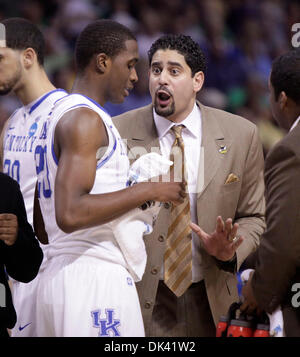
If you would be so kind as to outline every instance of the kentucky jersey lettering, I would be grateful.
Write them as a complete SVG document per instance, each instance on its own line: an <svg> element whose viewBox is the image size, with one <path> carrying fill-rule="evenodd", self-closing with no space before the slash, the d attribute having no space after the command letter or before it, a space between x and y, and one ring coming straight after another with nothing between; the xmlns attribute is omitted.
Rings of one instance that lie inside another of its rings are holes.
<svg viewBox="0 0 300 357"><path fill-rule="evenodd" d="M9 133L7 133L4 138L4 150L8 152L27 152L27 151L31 153L32 151L33 145L35 142L37 138L37 136L29 136L31 135L25 136L20 136L12 135Z"/></svg>

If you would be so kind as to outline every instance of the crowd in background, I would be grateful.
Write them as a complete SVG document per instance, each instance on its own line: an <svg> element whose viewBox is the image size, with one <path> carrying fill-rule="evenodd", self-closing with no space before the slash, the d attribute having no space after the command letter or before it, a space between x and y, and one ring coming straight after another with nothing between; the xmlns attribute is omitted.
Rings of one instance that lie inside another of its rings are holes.
<svg viewBox="0 0 300 357"><path fill-rule="evenodd" d="M71 89L75 73L73 58L74 48L77 36L88 23L100 18L110 18L128 26L136 35L140 50L140 60L137 65L139 80L134 89L124 103L119 105L108 103L105 107L112 116L151 103L151 98L148 89L148 65L147 52L151 45L162 33L182 33L190 36L199 43L207 59L207 70L205 74L205 84L198 96L201 103L238 114L257 124L266 153L284 134L274 122L269 107L268 77L270 72L272 60L279 55L291 49L292 25L300 22L300 2L296 0L46 0L26 0L20 1L0 0L0 20L9 17L24 17L36 24L42 29L46 40L47 48L45 67L48 74L55 86L67 90ZM4 122L20 104L13 94L0 98L0 131Z"/></svg>

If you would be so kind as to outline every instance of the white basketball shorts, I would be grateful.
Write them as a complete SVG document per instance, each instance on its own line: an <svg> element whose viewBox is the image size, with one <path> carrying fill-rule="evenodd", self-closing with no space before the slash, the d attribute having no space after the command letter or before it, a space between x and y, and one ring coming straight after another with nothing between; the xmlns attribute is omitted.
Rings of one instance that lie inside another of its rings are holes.
<svg viewBox="0 0 300 357"><path fill-rule="evenodd" d="M133 278L123 266L91 257L83 256L66 255L52 258L48 261L48 265L40 276L37 297L37 328L38 336L50 337L144 337L144 328L139 301Z"/></svg>

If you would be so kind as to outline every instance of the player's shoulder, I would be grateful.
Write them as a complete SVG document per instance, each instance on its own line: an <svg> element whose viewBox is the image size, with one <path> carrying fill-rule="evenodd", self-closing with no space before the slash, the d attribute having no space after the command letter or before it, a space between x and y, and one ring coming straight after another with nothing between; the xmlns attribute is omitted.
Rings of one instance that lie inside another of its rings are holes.
<svg viewBox="0 0 300 357"><path fill-rule="evenodd" d="M56 108L64 104L76 104L85 103L87 102L87 98L84 96L78 93L71 93L57 100L55 104L56 104Z"/></svg>
<svg viewBox="0 0 300 357"><path fill-rule="evenodd" d="M82 107L83 108L85 107L91 109L95 111L102 110L102 112L104 112L108 115L109 115L103 107L98 103L92 99L82 94L78 93L71 93L66 96L62 98L57 101L54 109L57 111L63 109L78 108Z"/></svg>
<svg viewBox="0 0 300 357"><path fill-rule="evenodd" d="M99 117L103 119L103 115L97 111L97 102L93 103L89 98L81 94L74 93L67 96L61 99L56 105L53 111L53 117L55 118L50 118L50 120L56 127L56 132L60 132L65 133L70 136L75 134L76 135L87 131L91 132L94 130L99 130ZM54 123L58 123L57 125Z"/></svg>
<svg viewBox="0 0 300 357"><path fill-rule="evenodd" d="M79 94L69 94L65 96L56 101L51 113L50 120L53 122L54 117L57 120L63 116L65 116L65 114L71 110L75 109L86 108L92 109L85 97Z"/></svg>

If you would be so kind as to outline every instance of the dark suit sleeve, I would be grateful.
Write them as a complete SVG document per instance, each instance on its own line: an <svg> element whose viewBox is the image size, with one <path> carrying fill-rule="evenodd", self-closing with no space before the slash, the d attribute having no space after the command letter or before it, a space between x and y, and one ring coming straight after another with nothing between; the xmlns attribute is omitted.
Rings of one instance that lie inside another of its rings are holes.
<svg viewBox="0 0 300 357"><path fill-rule="evenodd" d="M234 222L239 224L238 234L245 238L242 244L237 250L237 269L239 269L246 257L258 247L262 233L264 232L265 226L265 207L264 190L265 188L263 175L264 163L262 145L259 139L257 128L254 126L250 145L243 172L241 191Z"/></svg>
<svg viewBox="0 0 300 357"><path fill-rule="evenodd" d="M0 337L7 336L7 333L6 328L13 328L16 322L16 314L12 301L11 293L10 289L8 285L7 278L4 268L4 265L2 264L3 258L2 260L1 248L3 247L0 247L0 262L1 260L0 267L0 293L1 297L0 312ZM5 306L2 305L3 301L2 302L3 294L3 289L5 289Z"/></svg>
<svg viewBox="0 0 300 357"><path fill-rule="evenodd" d="M290 288L291 281L295 275L297 268L300 264L300 160L290 148L284 145L277 145L267 158L265 172L266 194L267 207L266 212L267 231L262 235L261 244L256 255L256 267L252 282L254 293L260 307L269 312L274 311L278 305L282 303Z"/></svg>
<svg viewBox="0 0 300 357"><path fill-rule="evenodd" d="M17 183L13 181L12 184L14 185L11 196L11 212L6 212L15 214L17 216L19 228L16 242L11 246L6 245L5 243L1 241L1 250L3 250L4 264L9 275L16 280L23 282L30 282L37 274L43 258L43 253L35 236L32 227L28 222L22 194Z"/></svg>

